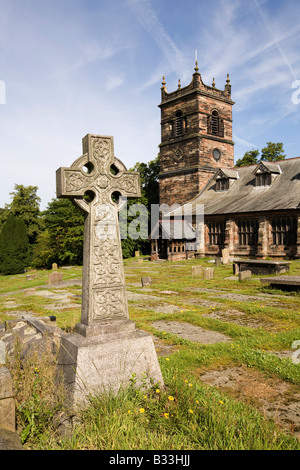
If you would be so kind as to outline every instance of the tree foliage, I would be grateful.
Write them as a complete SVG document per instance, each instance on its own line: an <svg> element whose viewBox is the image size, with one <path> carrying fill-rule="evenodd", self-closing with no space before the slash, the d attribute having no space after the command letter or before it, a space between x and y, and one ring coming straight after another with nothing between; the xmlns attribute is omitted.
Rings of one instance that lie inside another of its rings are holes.
<svg viewBox="0 0 300 470"><path fill-rule="evenodd" d="M67 265L80 265L83 261L83 248L84 214L68 199L52 199L44 212L40 212L40 199L37 195L38 186L25 186L16 184L13 192L11 193L12 201L0 210L0 229L11 215L23 221L26 231L30 248L30 265L39 268L51 268L52 263L56 261L60 266ZM131 211L134 204L141 204L147 208L148 230L150 227L151 205L159 203L159 185L158 181L159 167L159 154L156 159L147 163L136 163L131 170L140 172L141 180L141 197L127 201L127 207L129 214L125 221L121 221L119 225L126 224L122 231L126 233L131 222L138 220L139 212ZM133 239L129 237L122 240L122 249L124 258L134 256L134 251L140 251L141 255L150 253L150 243L147 237L149 229L147 234Z"/></svg>
<svg viewBox="0 0 300 470"><path fill-rule="evenodd" d="M283 147L283 143L277 143L267 142L267 145L261 151L261 160L264 161L268 161L272 162L273 161L277 161L285 159L286 155L284 153Z"/></svg>
<svg viewBox="0 0 300 470"><path fill-rule="evenodd" d="M259 150L250 150L245 153L242 159L237 160L236 165L236 167L238 167L250 165L258 163Z"/></svg>
<svg viewBox="0 0 300 470"><path fill-rule="evenodd" d="M158 177L160 168L159 155L156 158L148 163L142 163L138 162L129 170L139 172L141 180L141 197L134 199L128 201L128 211L135 204L142 204L147 208L148 214L148 228L147 233L151 233L149 232L151 221L151 204L159 204L159 184ZM150 241L143 236L138 238L135 240L129 237L122 240L122 247L123 257L126 258L134 256L135 251L139 251L142 254L150 254ZM134 215L128 215L127 220L127 229L135 217L139 216L138 212Z"/></svg>
<svg viewBox="0 0 300 470"><path fill-rule="evenodd" d="M271 162L280 160L285 159L286 155L284 154L283 143L279 143L267 142L266 146L261 150L261 154L258 149L254 150L247 151L242 158L237 161L235 166L238 167L255 164L259 163L259 161L267 161Z"/></svg>
<svg viewBox="0 0 300 470"><path fill-rule="evenodd" d="M3 225L0 235L0 272L5 275L23 273L29 261L29 243L25 224L23 220L14 216L14 215L10 213L6 221Z"/></svg>
<svg viewBox="0 0 300 470"><path fill-rule="evenodd" d="M11 203L5 205L5 208L1 210L0 217L3 224L6 221L10 213L11 214L20 219L22 219L25 224L28 238L31 245L35 243L36 239L41 227L40 212L40 199L37 194L38 188L37 186L25 186L16 184L13 192L9 193L12 197Z"/></svg>
<svg viewBox="0 0 300 470"><path fill-rule="evenodd" d="M81 265L83 260L83 244L84 214L67 199L52 199L43 213L43 217L44 231L39 234L36 245L34 248L33 263L34 267L46 267L50 268L53 262L63 265Z"/></svg>

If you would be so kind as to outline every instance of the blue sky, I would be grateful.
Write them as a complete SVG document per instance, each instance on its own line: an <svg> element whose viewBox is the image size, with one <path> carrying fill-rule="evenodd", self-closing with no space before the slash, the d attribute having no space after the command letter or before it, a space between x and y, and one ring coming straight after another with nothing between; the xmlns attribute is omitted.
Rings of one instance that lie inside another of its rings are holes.
<svg viewBox="0 0 300 470"><path fill-rule="evenodd" d="M199 70L205 83L211 85L214 76L217 88L223 89L229 72L232 86L232 97L235 102L233 115L234 123L235 159L242 157L247 150L264 147L267 141L282 142L288 158L300 155L300 104L292 103L293 82L300 79L300 5L299 0L215 0L211 2L199 0L52 0L0 0L0 150L2 166L1 178L0 207L11 200L9 194L17 184L38 186L42 210L55 195L55 170L61 166L70 166L82 153L81 140L88 133L114 136L115 154L129 168L137 162L148 162L156 157L160 140L160 91L162 76L166 77L168 91L176 90L179 77L183 86L190 84L194 70L195 50L197 50Z"/></svg>

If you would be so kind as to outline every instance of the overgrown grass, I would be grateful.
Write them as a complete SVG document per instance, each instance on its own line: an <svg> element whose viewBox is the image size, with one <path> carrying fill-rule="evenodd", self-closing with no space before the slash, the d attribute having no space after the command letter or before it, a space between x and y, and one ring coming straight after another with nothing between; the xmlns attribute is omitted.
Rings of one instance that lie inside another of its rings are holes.
<svg viewBox="0 0 300 470"><path fill-rule="evenodd" d="M64 409L64 395L61 389L54 388L54 366L45 358L35 358L28 361L23 368L17 359L11 366L16 386L18 426L23 442L28 449L45 450L198 450L300 450L299 441L286 433L279 430L272 421L268 421L254 408L231 398L212 388L202 384L192 375L184 374L181 368L170 366L166 358L161 363L165 384L163 388L153 387L149 389L136 388L134 376L128 388L120 391L117 395L110 394L94 396L89 396L87 404L78 411L69 436L61 436L58 430L59 419L69 410Z"/></svg>
<svg viewBox="0 0 300 470"><path fill-rule="evenodd" d="M163 345L175 346L175 353L159 358L166 388L159 389L155 387L149 390L136 389L133 384L117 395L91 396L86 407L80 410L66 436L61 435L59 424L61 418L68 415L70 410L65 408L63 391L54 381L55 365L49 357L32 357L22 364L18 350L9 365L13 373L16 392L18 430L25 445L31 449L37 449L168 450L263 450L300 450L299 441L261 414L257 409L219 389L205 385L201 380L201 371L234 364L259 371L267 377L275 377L296 387L300 385L300 367L288 359L281 359L270 352L290 349L293 341L300 339L300 294L261 288L259 276L254 276L251 281L241 283L225 279L233 274L231 265L215 267L215 279L207 281L191 277L191 265L211 266L208 259L156 264L144 262L140 264L134 259L124 261L129 291L155 295L165 303L174 304L182 310L175 313L164 314L153 311L156 301L152 299L146 300L146 308L139 307L139 301L129 302L130 317L138 327L154 335ZM52 300L33 295L25 296L23 289L30 287L41 287L47 282L48 272L40 271L34 281L26 281L26 275L0 277L0 292L10 294L0 298L0 322L9 319L15 307L7 305L7 300L15 301L19 309L33 312L38 315L55 314L60 327L70 332L79 320L80 312L73 309L52 312L49 306ZM170 333L156 330L152 323L157 320L168 320L187 323L227 335L230 342L206 345L195 343ZM210 317L206 315L215 311L214 307L205 306L201 300L221 303L220 313L233 308L260 322L262 327L254 328ZM236 294L253 295L268 294L281 302L277 305L268 305L269 298L259 297L257 301L238 301L230 298L222 299L215 297L213 292L190 290L198 287L202 289L214 289ZM150 275L153 281L151 293L129 283L140 283L141 276ZM64 279L80 278L81 268L74 267L64 271ZM300 262L292 262L291 274L300 274ZM78 287L68 287L69 293L78 293ZM189 300L198 298L200 302L191 304ZM166 296L165 290L177 293ZM268 329L264 327L264 322L272 326Z"/></svg>

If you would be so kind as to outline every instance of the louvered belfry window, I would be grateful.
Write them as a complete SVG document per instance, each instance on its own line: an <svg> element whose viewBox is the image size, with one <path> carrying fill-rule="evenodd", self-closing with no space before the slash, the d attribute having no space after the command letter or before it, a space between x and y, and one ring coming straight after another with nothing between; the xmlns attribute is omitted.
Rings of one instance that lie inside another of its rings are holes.
<svg viewBox="0 0 300 470"><path fill-rule="evenodd" d="M178 111L175 116L176 120L175 121L175 135L177 136L182 135L183 131L183 115L181 111Z"/></svg>
<svg viewBox="0 0 300 470"><path fill-rule="evenodd" d="M217 110L213 110L211 116L210 114L207 118L207 130L208 134L215 135L215 136L224 137L224 123L223 119L221 119Z"/></svg>

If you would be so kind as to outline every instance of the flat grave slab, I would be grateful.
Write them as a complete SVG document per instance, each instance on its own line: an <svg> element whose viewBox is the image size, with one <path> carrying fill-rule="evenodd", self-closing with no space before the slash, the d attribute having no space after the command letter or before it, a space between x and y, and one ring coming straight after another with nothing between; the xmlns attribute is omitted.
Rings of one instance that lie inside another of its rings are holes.
<svg viewBox="0 0 300 470"><path fill-rule="evenodd" d="M254 274L278 274L288 272L290 267L291 262L289 261L260 260L254 259L243 259L233 258L233 274L237 274L239 271L250 270Z"/></svg>
<svg viewBox="0 0 300 470"><path fill-rule="evenodd" d="M209 330L206 330L200 327L187 323L172 321L157 321L152 323L152 326L161 331L165 331L171 333L180 337L184 339L196 342L203 344L211 344L223 342L230 342L231 340L229 337L221 333Z"/></svg>
<svg viewBox="0 0 300 470"><path fill-rule="evenodd" d="M280 289L293 290L300 290L300 276L286 275L284 276L280 276L265 278L260 279L261 284L264 285L268 285L271 287L275 287Z"/></svg>
<svg viewBox="0 0 300 470"><path fill-rule="evenodd" d="M234 309L229 309L225 311L215 311L203 314L205 318L220 320L221 321L235 324L240 326L252 328L256 329L263 328L270 331L278 331L278 326L272 322L264 319L251 317L245 313Z"/></svg>

